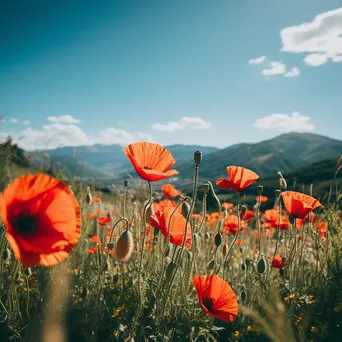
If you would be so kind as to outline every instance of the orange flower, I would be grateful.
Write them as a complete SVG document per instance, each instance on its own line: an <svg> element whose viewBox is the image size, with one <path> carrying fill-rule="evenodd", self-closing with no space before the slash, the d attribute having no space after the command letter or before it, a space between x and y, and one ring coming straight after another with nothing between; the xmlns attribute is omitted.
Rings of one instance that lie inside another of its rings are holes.
<svg viewBox="0 0 342 342"><path fill-rule="evenodd" d="M95 216L91 214L87 214L86 217L87 220L91 220L95 218Z"/></svg>
<svg viewBox="0 0 342 342"><path fill-rule="evenodd" d="M234 204L226 202L225 202L221 204L223 205L222 206L223 208L228 210L233 208L234 206Z"/></svg>
<svg viewBox="0 0 342 342"><path fill-rule="evenodd" d="M96 209L96 213L97 215L101 215L102 214L102 210L100 209Z"/></svg>
<svg viewBox="0 0 342 342"><path fill-rule="evenodd" d="M111 222L111 220L110 216L106 216L104 217L98 217L97 220L100 225L105 225L110 222Z"/></svg>
<svg viewBox="0 0 342 342"><path fill-rule="evenodd" d="M7 230L7 237L10 245L17 259L21 261L24 267L31 267L37 265L51 266L60 262L68 256L80 238L81 218L79 204L66 185L58 180L44 174L38 174L34 175L26 175L18 178L5 189L0 197L0 210L3 222Z"/></svg>
<svg viewBox="0 0 342 342"><path fill-rule="evenodd" d="M226 190L231 189L235 191L242 191L250 185L260 177L254 172L248 169L238 166L227 166L227 171L229 179L220 178L216 180L216 184L222 189Z"/></svg>
<svg viewBox="0 0 342 342"><path fill-rule="evenodd" d="M93 200L93 202L100 203L101 201L99 197L94 197Z"/></svg>
<svg viewBox="0 0 342 342"><path fill-rule="evenodd" d="M282 193L282 197L284 202L285 207L290 216L301 219L305 218L309 212L318 207L322 205L319 201L312 197L308 195L302 193L291 191L286 191Z"/></svg>
<svg viewBox="0 0 342 342"><path fill-rule="evenodd" d="M176 163L171 153L163 147L157 144L148 142L137 142L129 145L124 148L123 151L127 156L131 162L137 173L141 178L145 180L150 182L154 182L159 181L178 174L178 171L174 170L168 170Z"/></svg>
<svg viewBox="0 0 342 342"><path fill-rule="evenodd" d="M249 222L251 218L254 218L255 216L254 211L250 210L246 210L245 214L243 215L241 211L240 214L240 218L246 220L244 221Z"/></svg>
<svg viewBox="0 0 342 342"><path fill-rule="evenodd" d="M90 239L91 242L94 243L99 243L99 237L97 235L93 235Z"/></svg>
<svg viewBox="0 0 342 342"><path fill-rule="evenodd" d="M167 196L173 198L179 195L180 195L180 191L176 190L172 184L165 184L162 188L163 193Z"/></svg>
<svg viewBox="0 0 342 342"><path fill-rule="evenodd" d="M272 267L277 268L281 268L285 266L285 258L279 255L277 257L276 255L272 261Z"/></svg>
<svg viewBox="0 0 342 342"><path fill-rule="evenodd" d="M171 222L170 217L173 211L169 209L164 211L164 212L160 211L156 211L151 217L150 222L151 226L155 228L160 230L164 237L168 238L169 228L169 222L170 220L170 243L180 246L182 245L183 237L185 232L186 220L182 214L178 210L172 215ZM189 250L191 249L192 241L192 237L190 223L188 222L187 236L186 237L185 248Z"/></svg>
<svg viewBox="0 0 342 342"><path fill-rule="evenodd" d="M268 197L264 196L257 196L256 199L257 202L261 201L259 202L261 203L266 203L268 201Z"/></svg>
<svg viewBox="0 0 342 342"><path fill-rule="evenodd" d="M211 275L209 276L197 276L192 278L192 281L196 289L199 301L202 308L206 313L214 317L227 322L232 322L236 319L238 312L238 305L235 293L233 291L229 285L223 279L216 275Z"/></svg>
<svg viewBox="0 0 342 342"><path fill-rule="evenodd" d="M224 227L226 231L227 234L230 233L233 235L236 235L238 230L238 217L235 215L230 215L225 219L224 223ZM240 220L240 229L243 229L245 225L243 220Z"/></svg>

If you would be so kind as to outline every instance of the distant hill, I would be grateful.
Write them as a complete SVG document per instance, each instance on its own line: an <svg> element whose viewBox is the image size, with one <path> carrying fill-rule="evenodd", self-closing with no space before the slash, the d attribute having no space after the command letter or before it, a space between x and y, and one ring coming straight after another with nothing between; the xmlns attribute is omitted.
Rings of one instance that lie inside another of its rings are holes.
<svg viewBox="0 0 342 342"><path fill-rule="evenodd" d="M214 181L220 177L227 177L226 167L230 165L237 165L246 167L254 171L261 177L266 177L276 175L278 170L285 174L315 162L330 158L338 158L342 153L342 141L332 139L320 135L304 133L288 133L277 137L254 144L246 143L234 145L214 152L206 156L200 166L200 179ZM183 164L177 166L177 169L180 173L183 184L191 181L193 174L193 164Z"/></svg>

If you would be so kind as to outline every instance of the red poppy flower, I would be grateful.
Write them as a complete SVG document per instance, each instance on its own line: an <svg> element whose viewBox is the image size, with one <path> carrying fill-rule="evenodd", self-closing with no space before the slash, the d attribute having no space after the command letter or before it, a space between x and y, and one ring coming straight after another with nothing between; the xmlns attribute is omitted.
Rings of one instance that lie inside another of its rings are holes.
<svg viewBox="0 0 342 342"><path fill-rule="evenodd" d="M286 209L290 216L302 219L306 217L311 210L323 205L319 201L312 197L308 195L302 193L291 191L282 192L282 196L284 203Z"/></svg>
<svg viewBox="0 0 342 342"><path fill-rule="evenodd" d="M173 198L179 195L180 195L180 191L176 190L172 184L164 184L162 188L163 193L167 196Z"/></svg>
<svg viewBox="0 0 342 342"><path fill-rule="evenodd" d="M91 242L94 243L99 243L99 237L97 235L93 235L90 239Z"/></svg>
<svg viewBox="0 0 342 342"><path fill-rule="evenodd" d="M268 201L268 197L264 196L257 196L256 199L256 201L262 203L266 203Z"/></svg>
<svg viewBox="0 0 342 342"><path fill-rule="evenodd" d="M31 267L37 265L51 266L60 262L68 256L80 238L81 218L79 204L66 185L58 180L44 174L38 174L34 175L26 175L18 178L5 189L0 197L0 210L3 222L7 230L7 237L10 245L17 259L21 261L24 267Z"/></svg>
<svg viewBox="0 0 342 342"><path fill-rule="evenodd" d="M272 261L272 267L277 268L281 268L285 266L285 261L283 261L283 257L279 255L277 257L276 255Z"/></svg>
<svg viewBox="0 0 342 342"><path fill-rule="evenodd" d="M104 216L106 217L98 217L97 220L100 225L105 225L110 222L111 222L111 218L108 216Z"/></svg>
<svg viewBox="0 0 342 342"><path fill-rule="evenodd" d="M309 218L309 213L305 218L301 219L296 219L296 226L297 230L300 230L302 228ZM313 212L310 214L311 216L312 223L313 221L314 223L316 216Z"/></svg>
<svg viewBox="0 0 342 342"><path fill-rule="evenodd" d="M95 216L91 214L87 214L86 217L87 220L91 220L95 218Z"/></svg>
<svg viewBox="0 0 342 342"><path fill-rule="evenodd" d="M220 178L216 180L216 184L222 189L226 190L231 189L238 192L242 191L250 185L260 177L254 172L248 169L238 166L227 166L227 171L229 179Z"/></svg>
<svg viewBox="0 0 342 342"><path fill-rule="evenodd" d="M157 144L148 142L137 142L129 145L124 148L123 151L127 156L131 162L137 173L141 178L145 180L150 182L154 182L159 181L178 174L178 171L174 170L168 170L176 163L171 153L163 147Z"/></svg>
<svg viewBox="0 0 342 342"><path fill-rule="evenodd" d="M225 202L221 204L223 205L222 206L223 208L228 210L233 208L234 206L234 204L232 203Z"/></svg>
<svg viewBox="0 0 342 342"><path fill-rule="evenodd" d="M236 319L238 312L238 305L235 293L233 291L229 285L223 279L216 275L211 275L209 276L197 276L192 278L192 281L196 289L199 301L202 308L206 313L214 317L227 322L232 322Z"/></svg>
<svg viewBox="0 0 342 342"><path fill-rule="evenodd" d="M151 216L150 223L153 227L160 230L164 237L168 238L169 228L169 222L170 220L170 243L180 246L182 245L183 237L185 232L186 220L182 214L178 210L172 215L171 222L170 217L173 211L174 210L165 210L164 212L160 211L157 211ZM186 239L185 244L185 248L189 250L191 249L192 241L192 236L190 223L188 221L188 226Z"/></svg>
<svg viewBox="0 0 342 342"><path fill-rule="evenodd" d="M241 211L240 214L240 218L246 220L244 221L249 222L251 218L254 218L255 214L254 215L254 211L250 210L246 210L245 214L243 215Z"/></svg>
<svg viewBox="0 0 342 342"><path fill-rule="evenodd" d="M235 215L230 215L225 219L224 223L224 227L226 232L226 234L231 233L232 235L236 235L238 230L238 217ZM244 229L245 228L245 224L243 220L240 220L240 229Z"/></svg>
<svg viewBox="0 0 342 342"><path fill-rule="evenodd" d="M98 197L94 197L93 200L93 202L100 203L101 201L102 200Z"/></svg>

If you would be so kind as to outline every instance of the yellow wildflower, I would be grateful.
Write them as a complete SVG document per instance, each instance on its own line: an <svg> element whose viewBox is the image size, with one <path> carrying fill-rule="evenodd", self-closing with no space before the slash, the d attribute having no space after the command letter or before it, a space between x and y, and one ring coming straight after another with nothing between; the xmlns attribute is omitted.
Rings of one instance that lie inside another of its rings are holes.
<svg viewBox="0 0 342 342"><path fill-rule="evenodd" d="M240 334L240 332L239 331L235 331L233 335L234 338L237 339L239 338Z"/></svg>
<svg viewBox="0 0 342 342"><path fill-rule="evenodd" d="M311 329L311 333L317 333L318 332L318 328L314 326L312 326Z"/></svg>

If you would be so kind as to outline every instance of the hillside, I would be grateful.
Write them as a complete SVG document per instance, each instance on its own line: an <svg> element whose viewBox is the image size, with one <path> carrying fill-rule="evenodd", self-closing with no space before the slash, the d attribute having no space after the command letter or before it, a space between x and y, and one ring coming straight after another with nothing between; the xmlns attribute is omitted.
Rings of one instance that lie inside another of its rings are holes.
<svg viewBox="0 0 342 342"><path fill-rule="evenodd" d="M254 171L262 177L268 177L276 174L278 170L286 174L312 163L331 158L338 158L342 153L342 141L331 139L320 135L303 133L290 133L281 135L272 139L253 144L239 144L228 147L207 155L200 167L200 179L213 181L217 178L222 177L227 177L226 167L230 165L241 165ZM177 169L182 176L183 184L179 185L185 185L192 179L193 171L193 166L190 164L177 165Z"/></svg>

